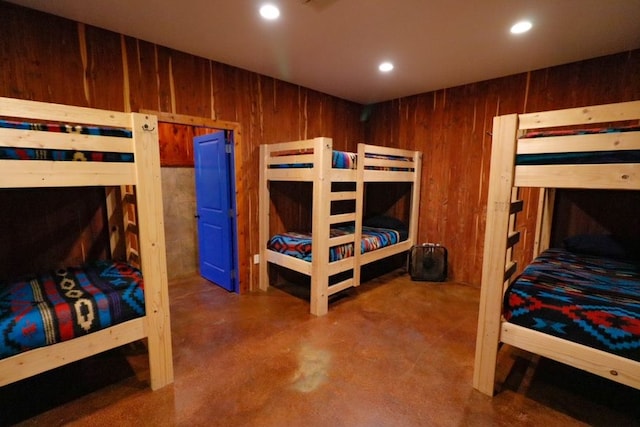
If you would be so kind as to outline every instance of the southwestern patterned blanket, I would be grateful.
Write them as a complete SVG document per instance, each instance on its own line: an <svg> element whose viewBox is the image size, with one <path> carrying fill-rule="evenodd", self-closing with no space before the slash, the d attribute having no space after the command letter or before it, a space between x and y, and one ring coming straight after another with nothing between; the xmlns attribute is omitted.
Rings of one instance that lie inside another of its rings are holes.
<svg viewBox="0 0 640 427"><path fill-rule="evenodd" d="M310 233L287 232L273 236L269 241L267 245L268 249L311 262L312 258L312 238ZM400 242L400 233L396 230L363 226L362 232L361 249L361 253L364 253ZM331 247L329 257L331 262L352 256L354 251L352 243L345 244ZM352 234L356 231L353 225L333 228L330 231L330 237L336 237L348 234Z"/></svg>
<svg viewBox="0 0 640 427"><path fill-rule="evenodd" d="M509 322L631 359L640 361L640 261L612 259L574 253L559 249L549 249L540 255L506 291L504 317Z"/></svg>
<svg viewBox="0 0 640 427"><path fill-rule="evenodd" d="M131 153L111 152L102 152L83 150L75 150L17 147L0 147L0 159L19 160L76 161L117 162L134 162L134 155ZM118 128L109 128L75 125L66 124L21 122L8 120L0 120L0 128L76 134L109 136L125 138L132 138L132 133L130 130Z"/></svg>
<svg viewBox="0 0 640 427"><path fill-rule="evenodd" d="M141 316L145 314L143 283L141 271L125 263L110 261L98 261L84 266L63 269L9 283L0 283L0 359L32 349L72 339Z"/></svg>

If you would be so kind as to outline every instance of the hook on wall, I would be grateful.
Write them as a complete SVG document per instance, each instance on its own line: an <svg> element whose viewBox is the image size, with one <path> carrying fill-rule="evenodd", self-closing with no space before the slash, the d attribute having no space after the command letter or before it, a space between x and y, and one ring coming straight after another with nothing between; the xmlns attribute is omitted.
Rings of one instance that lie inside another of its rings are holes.
<svg viewBox="0 0 640 427"><path fill-rule="evenodd" d="M155 130L155 127L153 128L150 127L149 124L146 123L142 125L143 132L144 131L146 131L151 132Z"/></svg>

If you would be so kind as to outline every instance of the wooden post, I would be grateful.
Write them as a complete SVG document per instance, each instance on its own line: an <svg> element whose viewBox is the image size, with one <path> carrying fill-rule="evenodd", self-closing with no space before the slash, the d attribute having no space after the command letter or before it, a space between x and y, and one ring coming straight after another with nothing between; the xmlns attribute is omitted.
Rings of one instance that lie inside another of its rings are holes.
<svg viewBox="0 0 640 427"><path fill-rule="evenodd" d="M331 203L330 198L331 184L329 179L330 169L332 165L332 140L328 138L314 138L314 162L313 197L312 246L313 250L312 257L311 282L311 313L317 316L325 315L328 311L328 294L329 278L328 274L329 252L329 237L330 227L329 220Z"/></svg>
<svg viewBox="0 0 640 427"><path fill-rule="evenodd" d="M485 237L482 278L475 359L473 386L483 393L492 396L494 392L495 371L500 332L502 293L505 277L505 263L512 191L514 174L515 146L517 127L517 114L494 117L493 136Z"/></svg>
<svg viewBox="0 0 640 427"><path fill-rule="evenodd" d="M155 116L133 113L131 126L134 134L135 144L136 174L138 221L141 266L144 275L146 316L150 366L151 388L155 390L173 382L173 371L170 320L165 244L159 152L157 130L157 120Z"/></svg>
<svg viewBox="0 0 640 427"><path fill-rule="evenodd" d="M259 270L259 289L266 291L269 287L269 282L267 256L267 243L270 236L269 223L270 225L270 199L269 184L266 177L267 173L267 145L260 145L259 194L259 255L260 259Z"/></svg>

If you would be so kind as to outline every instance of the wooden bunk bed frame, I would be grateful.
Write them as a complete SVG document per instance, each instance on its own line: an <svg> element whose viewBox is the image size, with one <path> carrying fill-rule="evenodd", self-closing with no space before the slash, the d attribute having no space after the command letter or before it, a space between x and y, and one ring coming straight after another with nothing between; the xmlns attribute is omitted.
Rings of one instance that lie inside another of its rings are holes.
<svg viewBox="0 0 640 427"><path fill-rule="evenodd" d="M515 165L515 154L527 154L640 149L640 132L609 133L546 137L517 140L525 131L567 126L581 126L598 124L605 127L614 122L640 120L640 101L619 103L525 114L513 114L495 117L493 125L493 139L482 278L473 385L476 389L489 396L494 394L497 354L502 343L551 359L636 388L640 388L640 362L628 359L596 349L532 330L505 321L502 315L503 295L508 285L514 280L517 266L512 257L513 246L519 241L519 235L515 230L516 213L523 209L523 201L518 200L518 187L540 187L537 226L533 249L534 257L549 247L555 188L608 189L640 190L640 163L549 165Z"/></svg>
<svg viewBox="0 0 640 427"><path fill-rule="evenodd" d="M332 168L332 158L333 146L331 138L319 137L313 139L260 146L260 186L259 205L260 227L260 290L267 290L269 286L268 262L311 276L311 291L310 312L318 317L328 313L328 297L352 286L360 286L360 266L409 250L416 243L422 157L422 152L362 144L358 144L357 169L344 169ZM394 245L361 254L359 250L354 250L354 256L329 263L329 249L334 246L347 243L360 242L362 234L364 187L367 182L408 182L412 184L408 239ZM270 237L269 223L270 207L269 181L313 182L313 196L312 240L313 256L311 263L267 249L267 243ZM331 225L350 221L355 222L355 234L332 238L328 238ZM331 202L355 199L355 212L331 215ZM329 276L353 269L353 277L329 286ZM334 182L356 182L355 191L331 190ZM289 168L270 168L271 165L309 164L313 167ZM372 155L376 157L393 156L408 158L412 161L368 157ZM286 152L290 155L279 155Z"/></svg>
<svg viewBox="0 0 640 427"><path fill-rule="evenodd" d="M64 150L84 150L129 153L134 153L134 163L108 162L89 162L26 160L0 160L0 188L95 186L107 186L107 204L114 203L112 188L134 185L137 195L137 227L140 250L139 258L144 280L145 315L81 337L28 351L0 360L0 386L8 384L116 347L147 338L151 388L155 390L173 382L173 370L166 262L157 124L155 116L136 113L127 113L0 97L0 116L42 123L64 123L104 127L128 128L133 134L130 138L0 128L0 146ZM111 229L111 233L125 229L124 225L117 230Z"/></svg>

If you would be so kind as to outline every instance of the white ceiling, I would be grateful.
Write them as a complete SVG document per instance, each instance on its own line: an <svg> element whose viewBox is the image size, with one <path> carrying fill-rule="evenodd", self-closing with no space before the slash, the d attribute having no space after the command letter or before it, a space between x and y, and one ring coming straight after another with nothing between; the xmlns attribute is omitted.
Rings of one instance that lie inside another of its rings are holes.
<svg viewBox="0 0 640 427"><path fill-rule="evenodd" d="M362 104L367 104L460 85L634 49L640 47L640 0L155 0L11 0L11 2L75 20L279 79ZM280 20L272 22L262 21L258 14L258 6L267 1L278 5L281 10ZM517 36L509 34L510 25L523 18L530 19L535 26L529 33ZM393 61L396 69L390 74L381 74L376 67L383 60Z"/></svg>

